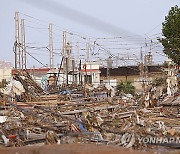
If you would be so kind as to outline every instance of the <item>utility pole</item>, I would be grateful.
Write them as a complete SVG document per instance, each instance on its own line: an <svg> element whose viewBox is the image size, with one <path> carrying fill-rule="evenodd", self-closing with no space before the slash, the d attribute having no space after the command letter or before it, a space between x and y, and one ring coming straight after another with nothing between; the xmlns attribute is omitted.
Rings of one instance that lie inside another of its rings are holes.
<svg viewBox="0 0 180 154"><path fill-rule="evenodd" d="M118 68L119 55L119 53L118 53L115 60L116 60L116 68Z"/></svg>
<svg viewBox="0 0 180 154"><path fill-rule="evenodd" d="M14 50L15 54L15 69L20 69L21 67L21 65L20 60L21 62L20 58L21 60L20 56L21 58L20 49L20 42L19 27L19 12L15 12L15 19L14 17L15 21L15 47L14 48L15 52Z"/></svg>
<svg viewBox="0 0 180 154"><path fill-rule="evenodd" d="M86 45L86 61L89 62L90 62L90 44L88 42Z"/></svg>
<svg viewBox="0 0 180 154"><path fill-rule="evenodd" d="M79 53L79 42L76 43L77 51L77 62L76 62L79 67L79 62L80 58Z"/></svg>
<svg viewBox="0 0 180 154"><path fill-rule="evenodd" d="M145 72L144 68L143 55L142 48L141 46L140 55L140 62L139 67L140 71L140 75L142 82L142 86L144 93L145 91L145 79L144 70Z"/></svg>
<svg viewBox="0 0 180 154"><path fill-rule="evenodd" d="M67 42L66 47L66 56L68 59L68 67L69 71L72 71L72 46L70 42Z"/></svg>
<svg viewBox="0 0 180 154"><path fill-rule="evenodd" d="M112 60L110 55L107 59L107 73L106 71L107 75L106 73L107 77L107 79L109 86L110 84L110 68L112 68Z"/></svg>
<svg viewBox="0 0 180 154"><path fill-rule="evenodd" d="M140 55L140 64L139 69L140 67L140 75L142 79L144 76L144 70L143 59L143 55L142 48L141 46Z"/></svg>
<svg viewBox="0 0 180 154"><path fill-rule="evenodd" d="M75 82L75 73L74 75L75 71L75 60L73 58L72 63L72 67L73 79L72 83L74 84Z"/></svg>
<svg viewBox="0 0 180 154"><path fill-rule="evenodd" d="M81 74L81 62L79 52L79 42L76 43L77 51L77 61L78 75L78 83L81 84L81 77L82 79Z"/></svg>
<svg viewBox="0 0 180 154"><path fill-rule="evenodd" d="M89 47L90 49L90 44L88 43L86 43L86 53L85 66L85 83L88 83L88 79L87 76L88 78L87 74L87 70L88 62L91 69L90 56L90 51Z"/></svg>
<svg viewBox="0 0 180 154"><path fill-rule="evenodd" d="M63 41L62 52L62 56L63 56L65 60L63 62L63 73L65 73L66 61L66 31L63 31Z"/></svg>
<svg viewBox="0 0 180 154"><path fill-rule="evenodd" d="M68 58L66 56L66 86L68 86L68 66L69 68L68 63Z"/></svg>
<svg viewBox="0 0 180 154"><path fill-rule="evenodd" d="M149 52L145 55L145 63L148 65L146 66L151 66L152 64L152 55L151 51Z"/></svg>
<svg viewBox="0 0 180 154"><path fill-rule="evenodd" d="M141 46L140 57L141 63L143 63L143 55L142 48Z"/></svg>
<svg viewBox="0 0 180 154"><path fill-rule="evenodd" d="M62 53L62 57L64 57L63 66L63 77L64 75L65 73L66 75L66 84L68 84L68 78L67 65L67 61L66 48L66 31L63 31L63 40ZM64 79L63 82L64 84Z"/></svg>
<svg viewBox="0 0 180 154"><path fill-rule="evenodd" d="M81 59L79 62L78 72L79 70L79 78L78 76L79 80L79 84L82 85L82 80L81 67Z"/></svg>
<svg viewBox="0 0 180 154"><path fill-rule="evenodd" d="M53 54L53 42L52 29L52 24L49 24L49 45L50 59L50 69L53 68L54 68L54 60L53 57L54 59Z"/></svg>
<svg viewBox="0 0 180 154"><path fill-rule="evenodd" d="M22 66L21 65L22 69L26 69L26 59L27 61L26 56L26 52L25 37L25 32L24 19L21 19L21 38L22 52L21 52Z"/></svg>
<svg viewBox="0 0 180 154"><path fill-rule="evenodd" d="M147 81L148 72L147 59L147 49L146 36L145 39L145 52L144 61L145 71L144 72L146 80Z"/></svg>

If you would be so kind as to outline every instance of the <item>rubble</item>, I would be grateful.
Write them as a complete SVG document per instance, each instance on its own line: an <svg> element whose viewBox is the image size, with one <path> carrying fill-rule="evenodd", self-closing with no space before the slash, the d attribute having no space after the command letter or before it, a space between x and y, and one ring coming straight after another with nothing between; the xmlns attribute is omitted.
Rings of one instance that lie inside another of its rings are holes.
<svg viewBox="0 0 180 154"><path fill-rule="evenodd" d="M1 95L1 101L5 101L6 111L2 110L2 116L0 116L0 146L22 146L35 144L39 143L50 144L79 143L85 143L115 145L127 148L142 149L147 150L155 145L162 146L166 146L176 148L180 148L180 122L178 121L179 115L179 110L177 107L169 106L162 106L162 100L158 101L159 105L151 107L143 103L148 100L147 96L143 96L137 99L131 95L125 95L121 97L115 95L114 88L104 85L97 87L93 87L86 85L83 87L73 85L72 87L67 87L56 94L50 94L44 93L40 86L38 86L28 74L27 72L19 72L15 76L14 80L21 88L21 93L15 92L15 90L10 90L14 95L6 92L7 98ZM179 95L171 101L179 105ZM18 102L17 95L21 97L22 102Z"/></svg>

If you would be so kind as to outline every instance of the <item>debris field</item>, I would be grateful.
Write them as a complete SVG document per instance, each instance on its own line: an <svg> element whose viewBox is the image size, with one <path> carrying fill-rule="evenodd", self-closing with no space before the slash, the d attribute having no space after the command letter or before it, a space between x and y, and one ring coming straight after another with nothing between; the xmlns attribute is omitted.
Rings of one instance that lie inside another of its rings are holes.
<svg viewBox="0 0 180 154"><path fill-rule="evenodd" d="M6 89L6 92L0 95L0 146L5 147L18 147L30 145L47 144L70 144L74 143L85 144L94 144L111 145L140 150L153 151L153 149L161 147L164 148L176 149L180 148L180 123L179 119L180 115L179 110L180 96L172 97L170 98L166 97L158 101L156 106L150 107L145 107L143 97L138 98L132 97L127 97L122 99L122 97L114 95L112 89L104 85L94 88L89 85L81 86L73 85L66 87L66 90L57 93L61 87L54 87L55 93L50 93L44 92L42 88L35 82L27 72L18 72L14 76L14 81L20 82L23 87L18 89L16 86L11 85L11 90Z"/></svg>

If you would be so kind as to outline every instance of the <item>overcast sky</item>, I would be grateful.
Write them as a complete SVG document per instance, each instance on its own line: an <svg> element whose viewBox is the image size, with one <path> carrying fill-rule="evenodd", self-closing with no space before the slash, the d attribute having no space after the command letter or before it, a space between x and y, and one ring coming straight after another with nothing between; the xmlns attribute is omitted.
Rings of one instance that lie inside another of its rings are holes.
<svg viewBox="0 0 180 154"><path fill-rule="evenodd" d="M180 6L180 0L90 0L92 1L84 0L29 0L25 3L24 0L0 0L0 35L0 60L4 60L14 62L13 46L15 29L14 22L14 17L15 11L20 11L20 18L24 18L25 20L27 34L26 37L27 42L37 42L37 39L48 43L48 30L41 32L41 30L46 26L45 22L54 24L58 26L64 28L56 29L56 34L59 33L59 38L54 38L54 42L59 40L59 44L54 45L54 48L61 48L60 42L62 33L60 32L65 29L79 35L93 38L110 37L122 37L125 39L120 41L124 43L131 43L133 42L139 44L135 41L139 40L143 40L145 37L155 39L155 36L160 36L157 34L161 33L161 24L171 7L176 5ZM40 20L45 21L44 23L33 19L28 17L22 14L25 14ZM128 36L132 36L135 38L132 40L127 40L126 37ZM108 48L112 48L113 44L108 45L104 44ZM38 28L33 30L27 30L32 27ZM115 54L122 51L116 50ZM160 58L158 59L156 54L156 61L160 60ZM81 42L80 37L78 42ZM111 49L112 54L114 49ZM36 45L40 47L40 44ZM124 47L128 49L128 46ZM159 47L157 50L161 50ZM47 61L44 63L48 63Z"/></svg>

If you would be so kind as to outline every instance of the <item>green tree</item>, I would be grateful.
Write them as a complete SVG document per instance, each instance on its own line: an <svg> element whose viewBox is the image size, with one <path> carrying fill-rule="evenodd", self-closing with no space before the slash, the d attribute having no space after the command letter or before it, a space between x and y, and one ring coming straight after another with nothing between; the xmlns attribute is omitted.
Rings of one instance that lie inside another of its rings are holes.
<svg viewBox="0 0 180 154"><path fill-rule="evenodd" d="M135 91L135 88L130 81L125 81L127 82L121 82L118 84L116 89L118 93L121 93L130 94L134 95Z"/></svg>
<svg viewBox="0 0 180 154"><path fill-rule="evenodd" d="M168 68L168 62L164 61L163 66L162 64L163 68Z"/></svg>
<svg viewBox="0 0 180 154"><path fill-rule="evenodd" d="M162 28L163 38L159 39L158 39L162 44L164 48L164 53L177 64L180 65L180 7L179 9L177 5L173 7L171 7L171 9L168 14L165 18L165 20L162 24Z"/></svg>
<svg viewBox="0 0 180 154"><path fill-rule="evenodd" d="M161 86L166 84L166 79L161 77L157 78L156 78L152 81L152 85L155 86Z"/></svg>

